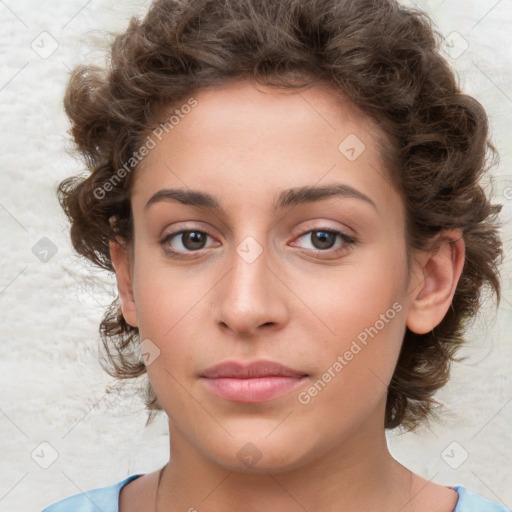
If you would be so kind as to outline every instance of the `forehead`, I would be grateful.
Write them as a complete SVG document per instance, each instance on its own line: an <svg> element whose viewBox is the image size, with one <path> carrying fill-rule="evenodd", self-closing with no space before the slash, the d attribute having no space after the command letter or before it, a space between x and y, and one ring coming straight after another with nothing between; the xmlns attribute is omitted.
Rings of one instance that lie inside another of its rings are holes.
<svg viewBox="0 0 512 512"><path fill-rule="evenodd" d="M235 81L222 86L203 89L194 94L195 106L181 110L179 106L168 110L160 117L163 123L173 117L173 124L144 159L137 173L132 198L147 198L159 187L203 188L207 186L214 189L219 196L226 195L226 200L234 201L233 194L251 191L255 200L261 201L264 194L272 204L277 190L299 185L323 185L340 180L378 194L378 189L391 189L389 179L383 165L380 150L384 137L377 124L330 87L318 85L300 90L262 86L251 81Z"/></svg>
<svg viewBox="0 0 512 512"><path fill-rule="evenodd" d="M337 137L343 129L358 132L361 138L371 137L373 142L383 135L374 121L360 110L339 91L326 84L316 84L304 89L265 86L250 80L235 80L219 86L201 89L194 95L197 105L189 114L179 117L179 128L176 124L172 129L180 138L196 137L198 129L212 138L221 126L224 133L231 127L231 132L239 136L243 135L240 129L252 127L251 138L277 131L281 137L296 132L302 128L304 133L314 131L321 135L327 132L337 132ZM161 121L165 122L173 113L180 110L180 106L163 113ZM193 117L193 124L187 120ZM325 141L330 143L332 138Z"/></svg>

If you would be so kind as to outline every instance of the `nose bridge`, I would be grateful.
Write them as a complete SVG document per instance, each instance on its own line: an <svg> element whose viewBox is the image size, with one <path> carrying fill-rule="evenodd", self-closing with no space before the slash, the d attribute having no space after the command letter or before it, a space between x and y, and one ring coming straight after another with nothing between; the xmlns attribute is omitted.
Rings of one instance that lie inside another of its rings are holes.
<svg viewBox="0 0 512 512"><path fill-rule="evenodd" d="M268 265L269 256L267 250L263 244L258 241L252 236L247 236L236 246L232 258L232 270L228 279L229 284L228 289L228 294L234 302L229 307L237 309L239 313L246 311L254 314L263 309L267 295L266 285L267 281L266 275L270 272Z"/></svg>
<svg viewBox="0 0 512 512"><path fill-rule="evenodd" d="M223 323L235 331L248 333L265 324L277 324L283 321L286 308L283 302L284 298L279 296L279 290L271 283L276 279L270 266L272 258L265 246L261 235L258 241L255 236L246 236L242 241L235 245L230 259L231 269L226 276L218 300L218 316L217 321Z"/></svg>

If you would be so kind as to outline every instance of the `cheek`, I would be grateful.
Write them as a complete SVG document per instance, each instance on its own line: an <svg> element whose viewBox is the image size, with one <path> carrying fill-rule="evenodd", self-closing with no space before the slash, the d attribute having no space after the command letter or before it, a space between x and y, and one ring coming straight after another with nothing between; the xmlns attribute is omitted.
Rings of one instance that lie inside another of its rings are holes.
<svg viewBox="0 0 512 512"><path fill-rule="evenodd" d="M297 397L297 412L303 414L310 427L315 429L320 436L331 441L333 436L356 432L371 417L375 418L376 411L381 411L386 398L388 386L396 366L404 333L405 316L398 303L384 310L384 320L380 319L369 321L365 325L361 320L347 317L340 318L338 335L327 341L325 350L316 352L316 366L319 370L310 383ZM375 318L371 314L368 318Z"/></svg>
<svg viewBox="0 0 512 512"><path fill-rule="evenodd" d="M378 323L379 330L388 331L391 324L395 326L405 325L405 319L398 315L399 310L405 309L404 305L406 285L406 265L405 252L390 246L372 246L350 257L345 265L317 271L313 274L307 272L299 273L292 279L294 292L303 300L297 307L301 308L303 315L296 313L296 317L304 319L303 328L306 332L314 327L325 341L323 348L328 349L336 339L345 341L355 338L362 332ZM385 330L380 316L384 316ZM400 332L401 328L394 330Z"/></svg>
<svg viewBox="0 0 512 512"><path fill-rule="evenodd" d="M322 322L315 318L319 333L315 361L322 374L332 390L338 389L346 401L359 402L363 397L379 396L384 393L395 368L405 331L406 289L406 265L405 252L394 249L386 250L369 252L351 267L337 272L336 278L311 291L308 297ZM302 330L312 332L311 315L302 323ZM331 399L339 399L332 395Z"/></svg>
<svg viewBox="0 0 512 512"><path fill-rule="evenodd" d="M154 367L159 370L164 368L173 374L180 374L187 377L195 371L197 364L197 355L204 352L205 337L200 334L199 327L204 321L204 306L198 298L189 294L179 292L173 293L161 284L153 286L151 293L142 292L140 296L142 306L138 308L140 340L151 340L149 345L158 355L158 360ZM151 379L151 372L148 370Z"/></svg>
<svg viewBox="0 0 512 512"><path fill-rule="evenodd" d="M197 370L197 356L205 352L205 345L210 345L201 330L209 313L207 297L208 291L212 287L207 284L205 276L194 275L194 268L173 268L160 258L149 251L145 254L141 250L134 280L134 292L139 324L140 340L149 340L148 346L156 353L155 364L148 365L148 375L156 391L163 391L163 395L179 396L179 382L194 375Z"/></svg>
<svg viewBox="0 0 512 512"><path fill-rule="evenodd" d="M193 277L192 270L173 268L167 264L157 250L140 251L136 256L136 265L134 279L134 299L136 304L139 326L141 336L164 340L168 338L194 310L205 291Z"/></svg>

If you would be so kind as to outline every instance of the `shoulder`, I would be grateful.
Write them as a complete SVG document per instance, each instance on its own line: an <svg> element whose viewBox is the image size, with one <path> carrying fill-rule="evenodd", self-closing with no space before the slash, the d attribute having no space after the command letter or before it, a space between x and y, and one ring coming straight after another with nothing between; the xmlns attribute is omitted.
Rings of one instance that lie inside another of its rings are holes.
<svg viewBox="0 0 512 512"><path fill-rule="evenodd" d="M459 495L459 498L454 512L512 512L502 505L470 492L461 486L456 486L455 489Z"/></svg>
<svg viewBox="0 0 512 512"><path fill-rule="evenodd" d="M118 512L119 497L120 492L124 485L141 476L141 474L135 474L113 485L88 491L87 492L74 495L59 501L45 508L42 512Z"/></svg>

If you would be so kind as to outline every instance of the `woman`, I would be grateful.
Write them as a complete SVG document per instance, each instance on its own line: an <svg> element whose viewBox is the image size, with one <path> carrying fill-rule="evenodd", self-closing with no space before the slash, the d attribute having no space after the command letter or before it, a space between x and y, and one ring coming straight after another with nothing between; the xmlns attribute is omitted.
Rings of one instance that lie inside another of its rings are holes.
<svg viewBox="0 0 512 512"><path fill-rule="evenodd" d="M496 218L500 208L492 204L479 185L491 147L484 108L457 88L453 73L438 51L438 42L427 16L392 1L202 0L187 2L155 1L144 20L132 20L126 32L115 39L109 70L81 67L74 71L64 100L74 139L92 171L88 178L70 178L59 186L60 201L71 221L74 248L99 266L116 273L119 294L100 327L113 376L126 379L148 373L146 404L151 413L161 409L169 416L170 459L164 468L145 475L134 475L113 486L75 496L48 507L45 512L70 510L138 512L186 510L347 511L505 511L504 507L459 487L438 485L410 472L390 455L384 430L399 427L411 430L433 414L433 393L448 381L450 361L463 341L465 322L477 313L481 289L489 285L499 298L498 266L502 253Z"/></svg>

